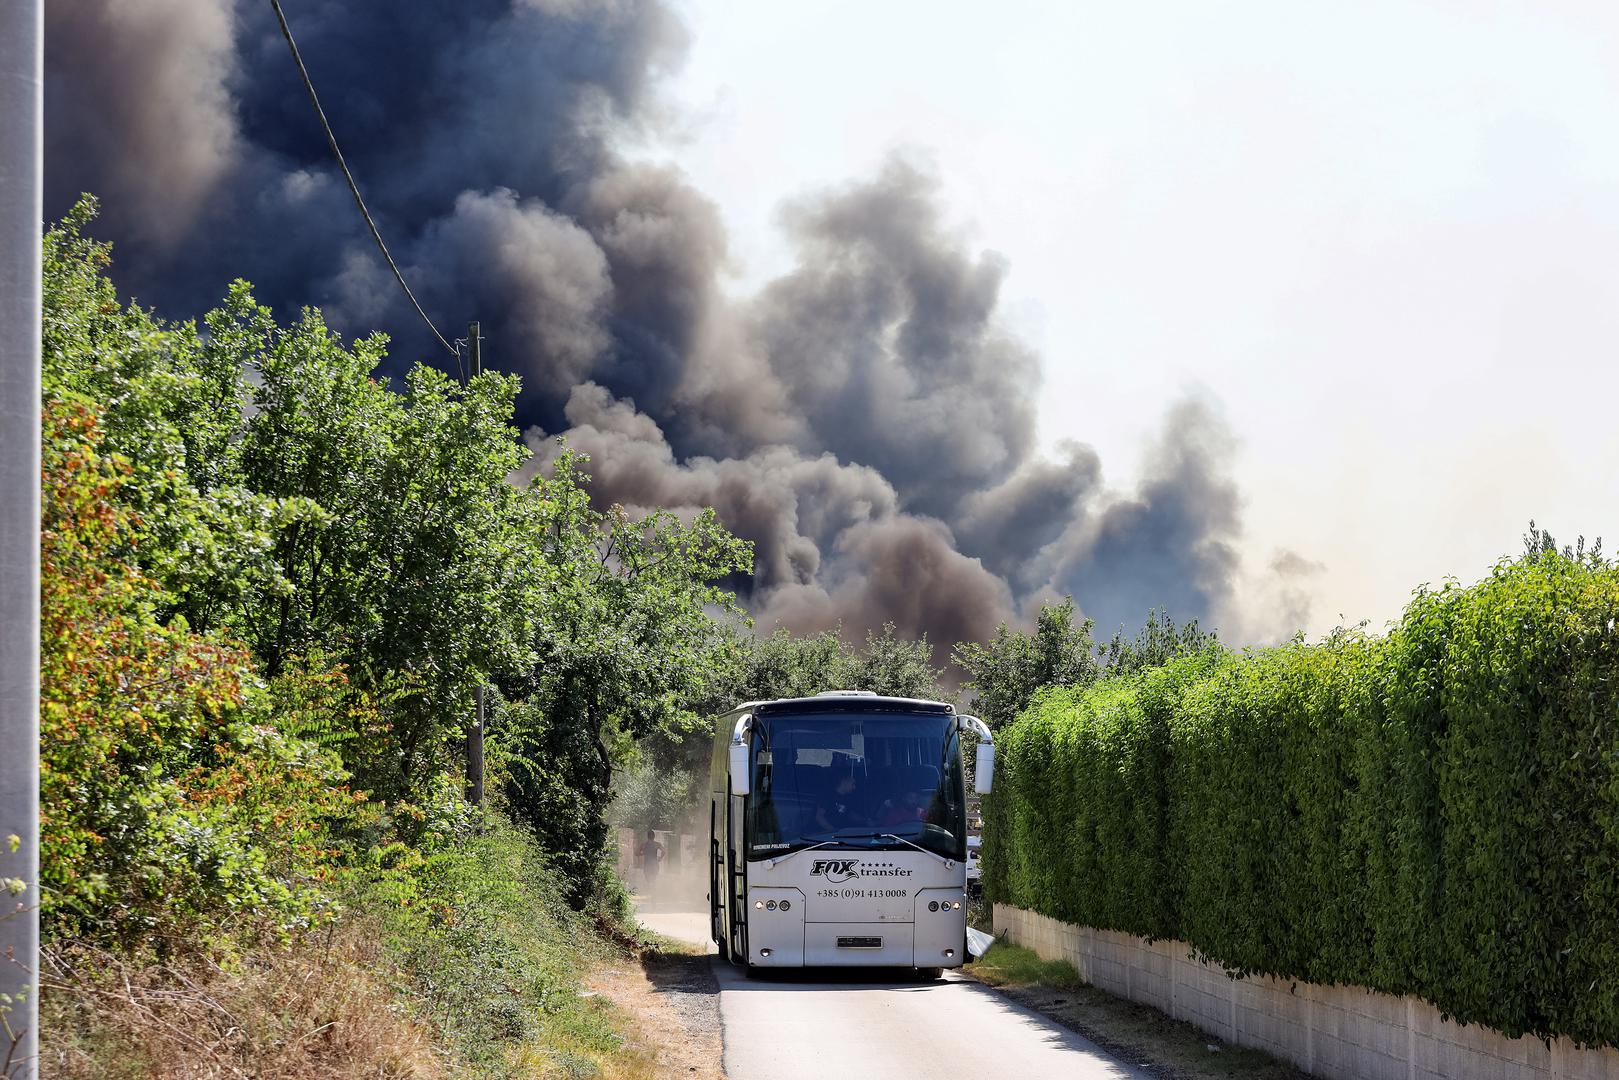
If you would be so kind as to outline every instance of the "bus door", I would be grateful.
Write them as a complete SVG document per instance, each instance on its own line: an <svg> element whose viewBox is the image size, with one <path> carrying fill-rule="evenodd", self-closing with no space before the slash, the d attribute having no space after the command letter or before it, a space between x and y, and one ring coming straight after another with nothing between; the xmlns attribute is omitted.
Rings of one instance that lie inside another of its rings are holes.
<svg viewBox="0 0 1619 1080"><path fill-rule="evenodd" d="M727 831L728 841L731 912L730 923L734 957L740 957L744 963L747 957L746 857L745 836L745 797L733 795L728 798L730 817Z"/></svg>
<svg viewBox="0 0 1619 1080"><path fill-rule="evenodd" d="M710 884L709 897L711 908L711 939L717 944L724 944L727 939L724 919L722 914L728 887L725 872L725 861L721 850L719 810L719 799L711 796L711 818L709 868Z"/></svg>

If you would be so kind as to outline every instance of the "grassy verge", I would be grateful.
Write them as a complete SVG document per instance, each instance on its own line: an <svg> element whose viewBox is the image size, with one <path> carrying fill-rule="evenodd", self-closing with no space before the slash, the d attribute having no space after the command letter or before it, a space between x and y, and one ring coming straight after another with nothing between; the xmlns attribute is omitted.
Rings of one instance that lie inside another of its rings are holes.
<svg viewBox="0 0 1619 1080"><path fill-rule="evenodd" d="M963 971L1082 1035L1131 1064L1148 1068L1154 1075L1176 1080L1307 1080L1306 1074L1260 1051L1233 1046L1147 1006L1123 1000L1086 984L1069 962L1041 960L1032 950L999 942Z"/></svg>
<svg viewBox="0 0 1619 1080"><path fill-rule="evenodd" d="M241 937L229 948L188 949L179 944L167 955L128 956L73 945L56 946L42 1004L46 1054L42 1075L63 1080L153 1080L176 1076L252 1077L258 1080L397 1078L401 1080L590 1078L644 1080L655 1075L653 1050L635 1038L636 1017L584 985L595 970L629 959L613 919L569 911L536 845L516 829L497 823L484 831L466 834L430 854L411 853L411 864L349 883L341 901L345 914L329 924L291 936Z"/></svg>
<svg viewBox="0 0 1619 1080"><path fill-rule="evenodd" d="M1053 989L1076 990L1085 986L1083 979L1070 963L1060 960L1042 960L1033 950L998 942L971 967L971 973L984 982L997 987L1023 987L1037 985Z"/></svg>

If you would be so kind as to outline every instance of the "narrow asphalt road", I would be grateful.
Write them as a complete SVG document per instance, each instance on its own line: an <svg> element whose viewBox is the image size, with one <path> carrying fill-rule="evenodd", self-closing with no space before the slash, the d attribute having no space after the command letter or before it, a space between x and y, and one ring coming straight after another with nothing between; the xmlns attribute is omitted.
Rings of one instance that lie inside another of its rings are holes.
<svg viewBox="0 0 1619 1080"><path fill-rule="evenodd" d="M978 1077L993 1080L1079 1080L1149 1077L1079 1036L1001 997L989 988L954 973L932 984L905 981L888 972L822 968L753 980L716 958L727 1075L731 1080L894 1080L898 1078ZM654 931L699 944L709 944L706 914L642 912L641 921Z"/></svg>

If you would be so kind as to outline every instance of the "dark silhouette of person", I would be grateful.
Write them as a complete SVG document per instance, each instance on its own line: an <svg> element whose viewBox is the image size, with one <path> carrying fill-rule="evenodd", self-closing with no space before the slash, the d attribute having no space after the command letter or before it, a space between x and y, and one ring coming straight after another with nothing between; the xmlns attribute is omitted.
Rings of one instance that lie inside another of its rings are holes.
<svg viewBox="0 0 1619 1080"><path fill-rule="evenodd" d="M836 787L816 810L815 821L822 831L836 831L867 823L857 780L853 773L845 773L839 780Z"/></svg>
<svg viewBox="0 0 1619 1080"><path fill-rule="evenodd" d="M648 829L646 839L639 849L643 864L643 872L646 891L649 895L653 892L661 861L665 858L665 847L656 839L655 830Z"/></svg>

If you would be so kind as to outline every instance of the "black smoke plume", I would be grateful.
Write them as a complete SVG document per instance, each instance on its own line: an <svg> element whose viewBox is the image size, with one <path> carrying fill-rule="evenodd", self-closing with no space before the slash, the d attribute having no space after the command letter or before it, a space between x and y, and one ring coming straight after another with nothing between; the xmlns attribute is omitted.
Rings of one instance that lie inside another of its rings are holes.
<svg viewBox="0 0 1619 1080"><path fill-rule="evenodd" d="M334 127L388 243L434 321L452 337L480 318L493 365L523 374L520 414L541 467L557 453L556 434L592 456L593 498L634 507L716 508L731 528L757 544L757 569L744 594L762 624L815 630L841 623L853 636L888 620L945 646L1027 617L1033 604L1069 593L1107 632L1162 604L1177 618L1236 619L1242 499L1228 471L1234 442L1213 409L1192 400L1172 404L1137 491L1110 492L1094 450L1070 443L1053 459L1038 454L1035 421L1041 361L997 317L1005 261L971 249L945 225L929 170L896 157L871 178L796 199L782 214L798 255L794 269L742 303L721 293L728 241L716 207L672 168L630 160L614 148L617 134L666 121L660 78L682 60L687 33L663 0L471 0L445 5L291 0L284 5ZM282 312L313 303L348 332L387 328L397 365L420 359L453 366L410 311L372 246L313 118L268 4L225 0L58 0L47 7L47 212L58 217L86 189L105 197L101 229L116 245L115 274L125 290L171 317L204 311L238 275ZM1286 618L1304 618L1297 555L1272 561ZM1246 619L1249 637L1297 628Z"/></svg>

